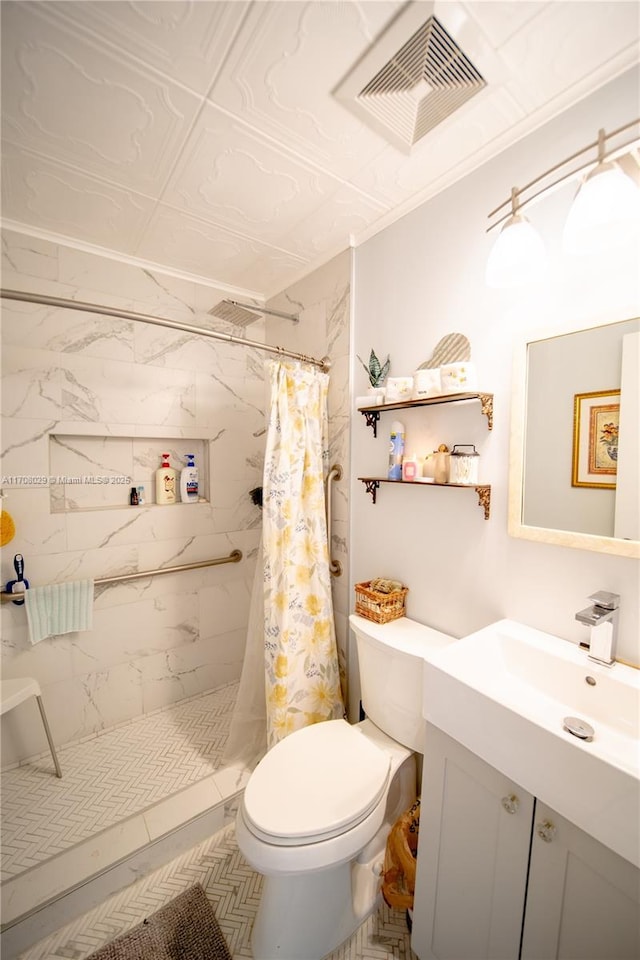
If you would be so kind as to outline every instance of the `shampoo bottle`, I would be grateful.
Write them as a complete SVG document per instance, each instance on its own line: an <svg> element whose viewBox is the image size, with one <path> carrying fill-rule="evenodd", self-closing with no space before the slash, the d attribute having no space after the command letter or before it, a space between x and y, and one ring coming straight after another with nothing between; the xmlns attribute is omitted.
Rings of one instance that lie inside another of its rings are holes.
<svg viewBox="0 0 640 960"><path fill-rule="evenodd" d="M405 433L404 425L398 421L393 421L391 429L389 455L388 476L388 480L402 480L402 463L404 451Z"/></svg>
<svg viewBox="0 0 640 960"><path fill-rule="evenodd" d="M169 461L169 454L162 454L162 465L156 472L156 504L171 504L177 502L177 470L171 467Z"/></svg>
<svg viewBox="0 0 640 960"><path fill-rule="evenodd" d="M189 503L193 503L197 502L199 497L198 490L198 470L194 463L195 455L191 454L184 454L187 460L187 464L182 470L180 476L180 498L182 502Z"/></svg>

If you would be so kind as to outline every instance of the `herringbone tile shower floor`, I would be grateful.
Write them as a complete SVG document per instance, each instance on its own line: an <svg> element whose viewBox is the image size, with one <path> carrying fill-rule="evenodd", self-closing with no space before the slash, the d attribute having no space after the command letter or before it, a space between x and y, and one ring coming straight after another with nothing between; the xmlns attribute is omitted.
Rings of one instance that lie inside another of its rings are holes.
<svg viewBox="0 0 640 960"><path fill-rule="evenodd" d="M3 772L0 806L2 820L1 843L2 880L14 876L125 819L148 808L214 772L218 768L227 738L238 685L233 683L206 694L195 697L58 750L64 777L60 780L51 775L51 754L44 754L35 762Z"/></svg>
<svg viewBox="0 0 640 960"><path fill-rule="evenodd" d="M234 959L251 958L250 935L260 896L261 878L246 864L236 845L234 825L230 825L211 838L119 893L22 954L16 960L84 960L91 952L132 927L196 882L202 885L213 907ZM350 940L333 953L326 960L415 960L403 914L383 906L362 925Z"/></svg>

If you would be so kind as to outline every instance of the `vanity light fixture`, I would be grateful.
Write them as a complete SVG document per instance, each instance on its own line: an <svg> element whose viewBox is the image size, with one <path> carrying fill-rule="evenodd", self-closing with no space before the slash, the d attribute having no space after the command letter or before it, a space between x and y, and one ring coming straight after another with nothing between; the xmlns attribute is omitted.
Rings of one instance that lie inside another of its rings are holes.
<svg viewBox="0 0 640 960"><path fill-rule="evenodd" d="M640 147L639 136L622 144L612 145L607 154L606 142L616 140L623 134L640 125L639 118L607 134L601 128L597 140L551 167L521 188L513 187L509 198L489 214L489 219L497 217L486 232L502 227L487 264L486 281L489 286L503 288L519 286L541 277L546 260L542 240L523 214L523 210L561 186L578 179L582 181L570 210L564 232L563 247L568 252L577 254L599 252L612 246L631 241L640 236L640 187L615 161L625 156L631 159L632 152ZM597 153L595 160L584 157L595 149ZM503 212L507 204L512 209Z"/></svg>
<svg viewBox="0 0 640 960"><path fill-rule="evenodd" d="M511 214L504 224L489 257L486 270L486 282L489 287L506 288L519 286L540 278L547 270L547 255L542 239L526 217L520 213L519 191L513 187L511 198Z"/></svg>
<svg viewBox="0 0 640 960"><path fill-rule="evenodd" d="M605 160L605 132L601 129L598 136L598 163L584 178L576 194L565 225L563 236L563 250L573 254L594 253L630 242L640 234L640 189L615 161Z"/></svg>

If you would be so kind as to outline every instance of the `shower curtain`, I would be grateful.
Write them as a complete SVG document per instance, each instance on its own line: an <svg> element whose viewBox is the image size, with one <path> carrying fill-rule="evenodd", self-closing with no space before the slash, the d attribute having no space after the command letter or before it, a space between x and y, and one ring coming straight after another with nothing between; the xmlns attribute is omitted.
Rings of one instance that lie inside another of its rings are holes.
<svg viewBox="0 0 640 960"><path fill-rule="evenodd" d="M264 658L264 572L262 538L259 543L250 603L248 623L242 671L228 737L221 761L223 766L234 765L252 770L267 750L266 731L265 669Z"/></svg>
<svg viewBox="0 0 640 960"><path fill-rule="evenodd" d="M271 387L270 417L265 457L263 507L266 701L268 747L297 729L316 722L343 717L344 711L341 693L332 603L326 520L324 482L328 467L327 374L309 366L275 361L268 365Z"/></svg>
<svg viewBox="0 0 640 960"><path fill-rule="evenodd" d="M263 529L254 582L242 675L224 762L242 762L252 768L269 747L296 729L323 720L341 718L344 713L340 683L331 594L324 491L328 460L327 437L328 433L327 410L328 375L307 366L276 361L265 364L270 382L270 410L263 483Z"/></svg>

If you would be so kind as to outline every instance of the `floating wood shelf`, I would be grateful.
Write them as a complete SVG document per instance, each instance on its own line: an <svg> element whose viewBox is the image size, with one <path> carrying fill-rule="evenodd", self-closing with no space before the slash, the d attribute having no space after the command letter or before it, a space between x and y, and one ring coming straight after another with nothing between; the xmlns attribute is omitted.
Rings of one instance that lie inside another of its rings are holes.
<svg viewBox="0 0 640 960"><path fill-rule="evenodd" d="M429 487L452 488L474 490L478 496L478 505L482 507L484 511L484 520L489 519L490 513L491 485L470 484L440 483L435 482L424 483L413 481L391 480L387 478L373 477L358 477L365 485L366 492L371 495L373 504L375 504L377 491L381 483L403 484L408 486L429 488Z"/></svg>
<svg viewBox="0 0 640 960"><path fill-rule="evenodd" d="M360 412L364 415L367 425L373 428L374 437L377 437L377 425L381 413L386 411L397 410L441 404L477 400L481 403L481 411L487 417L488 431L493 429L493 393L459 393L424 399L413 400L359 407Z"/></svg>

